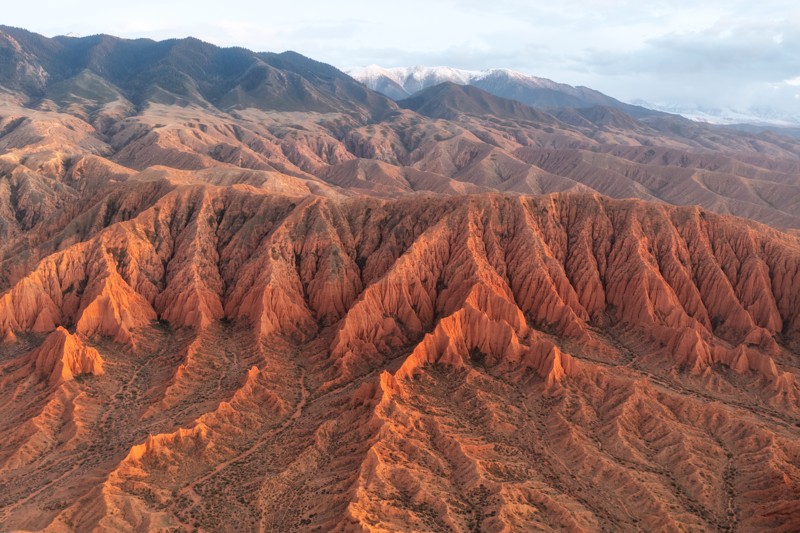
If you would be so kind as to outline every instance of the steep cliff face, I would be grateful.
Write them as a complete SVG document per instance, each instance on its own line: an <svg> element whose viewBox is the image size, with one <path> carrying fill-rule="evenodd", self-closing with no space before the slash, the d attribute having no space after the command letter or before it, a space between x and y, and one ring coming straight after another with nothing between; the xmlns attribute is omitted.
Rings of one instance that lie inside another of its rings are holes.
<svg viewBox="0 0 800 533"><path fill-rule="evenodd" d="M0 444L2 520L12 528L139 529L186 526L282 529L423 529L522 529L563 525L582 528L710 529L797 528L800 514L800 432L794 422L800 414L800 240L758 224L688 208L578 194L527 197L494 195L455 197L414 196L396 200L281 196L251 188L173 184L142 210L87 232L85 240L53 250L46 242L31 251L47 255L0 297L2 425L13 437Z"/></svg>

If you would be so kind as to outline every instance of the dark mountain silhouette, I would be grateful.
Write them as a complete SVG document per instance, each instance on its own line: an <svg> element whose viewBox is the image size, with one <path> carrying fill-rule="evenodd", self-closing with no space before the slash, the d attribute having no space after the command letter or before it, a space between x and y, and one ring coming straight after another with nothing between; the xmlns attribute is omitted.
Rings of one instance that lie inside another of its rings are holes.
<svg viewBox="0 0 800 533"><path fill-rule="evenodd" d="M544 123L555 122L554 118L548 114L513 100L498 97L476 87L459 85L449 82L425 89L406 99L399 102L400 106L432 118L452 119L461 114L481 116L486 115L510 119L534 121Z"/></svg>
<svg viewBox="0 0 800 533"><path fill-rule="evenodd" d="M581 108L601 106L619 109L637 118L666 115L665 113L638 106L625 103L588 87L575 87L543 78L526 75L506 69L493 69L480 72L459 70L447 67L422 67L387 69L375 66L352 70L353 75L372 89L382 93L396 100L403 100L421 91L444 82L450 82L478 87L496 96L514 100L540 109L549 110L564 108Z"/></svg>
<svg viewBox="0 0 800 533"><path fill-rule="evenodd" d="M224 110L245 107L279 111L350 112L378 115L396 107L389 99L370 90L335 68L291 52L281 54L255 53L243 48L221 48L194 38L174 39L156 42L148 39L127 40L104 35L79 38L69 37L48 38L20 29L0 26L0 85L23 93L32 99L51 99L57 104L65 104L77 98L103 103L120 94L137 107L149 102L184 105L192 104Z"/></svg>

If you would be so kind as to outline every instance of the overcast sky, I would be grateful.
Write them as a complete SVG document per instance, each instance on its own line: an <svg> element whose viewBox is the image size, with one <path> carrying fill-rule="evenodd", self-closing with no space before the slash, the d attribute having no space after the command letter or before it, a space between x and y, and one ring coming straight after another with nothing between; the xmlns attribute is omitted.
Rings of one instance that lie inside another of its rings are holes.
<svg viewBox="0 0 800 533"><path fill-rule="evenodd" d="M372 0L193 1L137 0L129 3L106 0L36 0L3 7L2 22L48 35L108 33L124 37L170 38L190 35L224 46L238 45L259 51L281 51L290 49L343 68L378 64L383 66L444 65L469 69L505 67L575 85L586 85L627 101L639 98L658 103L677 103L745 108L755 106L800 113L800 3L796 0L561 0L557 2L530 0L411 0L387 2Z"/></svg>

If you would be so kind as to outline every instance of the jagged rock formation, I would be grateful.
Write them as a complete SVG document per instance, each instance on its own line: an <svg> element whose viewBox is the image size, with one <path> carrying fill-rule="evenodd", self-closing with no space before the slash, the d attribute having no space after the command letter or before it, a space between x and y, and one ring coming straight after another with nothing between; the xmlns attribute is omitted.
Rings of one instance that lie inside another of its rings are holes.
<svg viewBox="0 0 800 533"><path fill-rule="evenodd" d="M61 327L57 327L45 340L42 344L31 356L36 373L51 384L58 384L72 380L76 376L88 374L97 376L103 374L102 359L96 349L85 346L81 340Z"/></svg>
<svg viewBox="0 0 800 533"><path fill-rule="evenodd" d="M196 41L127 41L106 36L49 39L16 29L0 28L0 436L0 529L70 531L228 530L295 531L422 530L797 530L800 526L800 240L785 228L800 228L800 147L795 140L701 125L667 116L634 117L607 107L542 111L471 88L439 85L398 106L332 68L295 54L258 54Z"/></svg>
<svg viewBox="0 0 800 533"><path fill-rule="evenodd" d="M576 194L529 198L497 195L393 200L298 198L227 187L189 185L174 188L143 211L47 257L2 297L0 332L17 340L2 343L3 433L11 436L0 448L3 522L12 528L145 529L177 527L294 529L523 529L569 525L590 529L797 528L800 394L800 241L768 227L699 210Z"/></svg>

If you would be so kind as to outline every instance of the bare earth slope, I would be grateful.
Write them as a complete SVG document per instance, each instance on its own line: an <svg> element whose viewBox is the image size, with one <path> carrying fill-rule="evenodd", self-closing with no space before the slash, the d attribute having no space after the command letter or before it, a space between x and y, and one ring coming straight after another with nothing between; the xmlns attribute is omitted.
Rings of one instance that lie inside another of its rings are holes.
<svg viewBox="0 0 800 533"><path fill-rule="evenodd" d="M293 53L267 54L220 48L196 40L128 41L107 36L49 39L16 28L0 30L0 531L506 531L563 529L579 531L798 531L800 515L800 143L769 133L749 134L666 116L633 117L607 107L543 110L452 84L433 87L398 105L331 67Z"/></svg>
<svg viewBox="0 0 800 533"><path fill-rule="evenodd" d="M800 525L800 388L800 241L766 227L701 211L587 195L562 195L527 198L492 195L401 200L294 198L228 187L181 186L163 196L149 208L43 260L0 299L1 371L0 521L9 529L145 530L171 528L294 530L515 530L535 528L796 530Z"/></svg>
<svg viewBox="0 0 800 533"><path fill-rule="evenodd" d="M691 122L676 116L656 115L637 119L611 107L542 110L494 96L478 88L444 84L425 90L399 104L370 90L338 70L293 53L259 54L238 48L224 49L197 40L131 41L108 36L48 38L14 28L0 27L0 190L0 238L25 233L66 205L156 166L163 172L207 170L179 178L219 184L243 183L282 192L394 197L417 191L456 194L486 191L540 194L573 190L691 205L750 218L784 229L800 229L800 141L768 133L753 134Z"/></svg>

